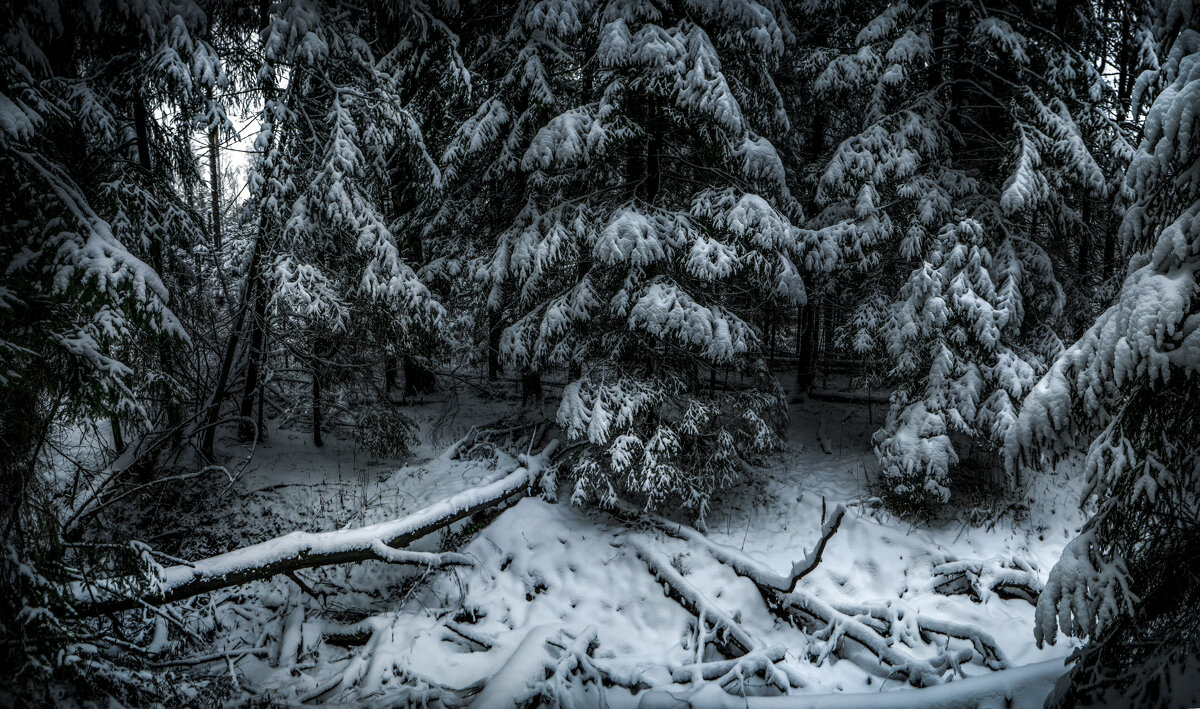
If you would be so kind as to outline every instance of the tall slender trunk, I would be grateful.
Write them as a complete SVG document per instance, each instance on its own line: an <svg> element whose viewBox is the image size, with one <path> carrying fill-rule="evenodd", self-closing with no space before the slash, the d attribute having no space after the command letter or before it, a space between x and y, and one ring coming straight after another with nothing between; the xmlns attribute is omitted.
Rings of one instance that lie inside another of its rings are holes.
<svg viewBox="0 0 1200 709"><path fill-rule="evenodd" d="M211 235L214 249L219 251L222 247L221 195L219 131L214 125L208 132L211 215ZM208 97L211 102L213 96L211 85L208 89Z"/></svg>
<svg viewBox="0 0 1200 709"><path fill-rule="evenodd" d="M436 378L433 372L425 366L418 360L410 355L405 355L402 359L402 363L405 381L404 393L405 397L430 393L436 390Z"/></svg>
<svg viewBox="0 0 1200 709"><path fill-rule="evenodd" d="M942 64L945 51L946 15L946 3L942 0L934 0L930 6L930 27L931 57L927 70L927 84L930 91L935 90L942 81Z"/></svg>
<svg viewBox="0 0 1200 709"><path fill-rule="evenodd" d="M243 298L234 320L226 345L213 393L206 408L203 424L203 433L200 452L207 459L212 460L217 425L220 419L220 407L226 395L229 379L245 320L254 296L254 279L247 278ZM253 243L249 267L251 273L257 270L261 252L261 237ZM260 232L264 225L265 216L260 218Z"/></svg>
<svg viewBox="0 0 1200 709"><path fill-rule="evenodd" d="M949 111L951 125L962 141L964 130L964 113L966 105L965 94L969 78L969 69L966 58L966 52L972 27L971 23L972 9L969 3L960 3L957 8L954 43L954 53Z"/></svg>
<svg viewBox="0 0 1200 709"><path fill-rule="evenodd" d="M775 365L776 341L776 336L777 326L775 314L773 309L768 309L768 367L770 371L774 371Z"/></svg>
<svg viewBox="0 0 1200 709"><path fill-rule="evenodd" d="M315 346L313 350L314 358L311 369L312 397L313 441L315 447L323 447L322 426L322 419L321 396L322 385L320 371L320 359Z"/></svg>
<svg viewBox="0 0 1200 709"><path fill-rule="evenodd" d="M385 356L384 361L384 376L385 382L384 397L387 401L391 402L391 393L394 389L396 385L397 375L397 361L396 357L392 352L388 352Z"/></svg>
<svg viewBox="0 0 1200 709"><path fill-rule="evenodd" d="M1091 231L1092 219L1092 199L1084 194L1082 208L1083 227L1080 234L1079 251L1077 263L1077 274L1080 278L1082 283L1087 284L1090 279L1091 266L1090 262L1091 252L1093 248Z"/></svg>
<svg viewBox="0 0 1200 709"><path fill-rule="evenodd" d="M112 438L114 449L119 455L125 448L120 420L114 415L110 419L110 425Z"/></svg>
<svg viewBox="0 0 1200 709"><path fill-rule="evenodd" d="M656 113L649 121L650 138L647 145L645 157L645 166L643 174L645 179L643 193L646 202L653 204L661 190L663 179L661 160L664 147L664 135L665 129L662 118Z"/></svg>
<svg viewBox="0 0 1200 709"><path fill-rule="evenodd" d="M134 98L134 126L139 166L148 179L152 179L152 159L149 140L149 119L144 99L139 92ZM167 428L172 431L171 442L178 443L182 438L181 422L182 418L181 404L175 400L173 391L166 391L164 409L167 419ZM172 379L175 369L170 344L164 340L159 342L157 351L160 367L164 375ZM158 274L165 275L165 259L163 245L157 238L152 238L150 248L151 265Z"/></svg>
<svg viewBox="0 0 1200 709"><path fill-rule="evenodd" d="M500 369L499 355L501 334L503 330L503 323L500 313L494 310L489 310L487 353L488 365L488 376L490 381L497 381Z"/></svg>
<svg viewBox="0 0 1200 709"><path fill-rule="evenodd" d="M258 440L263 441L267 438L264 420L264 411L265 385L260 381L257 391L257 415L256 419L258 435ZM264 331L264 342L262 346L264 354L263 366L265 366L265 354L267 350L265 328Z"/></svg>
<svg viewBox="0 0 1200 709"><path fill-rule="evenodd" d="M800 308L799 319L797 379L796 385L797 395L808 392L812 386L815 376L815 366L817 345L819 300L810 296L809 302Z"/></svg>
<svg viewBox="0 0 1200 709"><path fill-rule="evenodd" d="M1133 40L1131 26L1132 3L1125 3L1121 10L1121 21L1120 38L1118 54L1118 90L1119 120L1132 120L1131 109L1131 99L1134 82L1134 73L1136 62L1136 53L1133 48Z"/></svg>
<svg viewBox="0 0 1200 709"><path fill-rule="evenodd" d="M239 440L243 442L256 442L261 439L261 432L256 425L251 423L255 395L259 393L260 385L266 310L265 306L266 298L260 287L251 290L257 291L253 301L252 315L249 322L250 334L250 345L243 392L240 408ZM258 279L258 274L249 274L250 278Z"/></svg>

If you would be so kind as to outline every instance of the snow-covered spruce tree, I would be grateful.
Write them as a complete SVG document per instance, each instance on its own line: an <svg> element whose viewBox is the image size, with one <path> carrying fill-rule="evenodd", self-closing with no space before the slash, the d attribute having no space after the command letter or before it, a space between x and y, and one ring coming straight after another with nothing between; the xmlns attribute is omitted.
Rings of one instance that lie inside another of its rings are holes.
<svg viewBox="0 0 1200 709"><path fill-rule="evenodd" d="M487 49L488 64L503 69L486 83L496 87L463 126L445 154L456 193L473 192L476 209L499 208L504 218L491 220L495 245L476 265L489 307L504 325L499 347L506 361L524 372L563 366L569 376L557 418L570 437L589 443L574 468L576 500L631 498L650 508L670 500L703 514L710 494L739 477L742 467L778 443L772 424L782 415L782 392L762 363L760 321L765 305L804 302L792 209L779 158L765 135L787 126L771 73L791 32L782 16L756 2L523 2L502 5L510 23Z"/></svg>
<svg viewBox="0 0 1200 709"><path fill-rule="evenodd" d="M806 234L806 266L859 280L857 309L847 339L861 353L885 353L898 384L886 424L875 436L887 494L912 512L926 512L949 498L952 473L960 465L964 444L995 448L1015 418L1016 405L1061 346L1053 328L1065 301L1044 242L1064 239L1083 226L1064 194L1103 194L1105 177L1080 130L1082 118L1102 123L1104 86L1094 66L1056 36L1052 8L1021 9L1016 2L887 4L859 31L853 50L831 54L814 87L830 99L856 107L861 120L832 152L819 183L816 200L824 207Z"/></svg>
<svg viewBox="0 0 1200 709"><path fill-rule="evenodd" d="M440 43L444 50L436 56L454 66L453 37L439 19L421 8L393 12L380 3L353 13L335 5L297 1L276 5L264 30L265 63L262 75L286 71L286 90L267 90L263 124L255 146L264 155L251 169L250 187L259 224L254 258L263 265L262 279L269 283L270 311L278 314L286 345L312 371L315 418L320 416L321 379L338 366L366 371L365 350L405 349L405 340L437 330L445 312L413 268L421 254L394 231L399 214L400 190L431 191L440 186L440 172L426 150L418 117L409 110L408 100L418 89L410 84L438 70L430 45ZM282 85L282 75L266 81L267 86Z"/></svg>
<svg viewBox="0 0 1200 709"><path fill-rule="evenodd" d="M199 227L171 185L189 156L186 140L162 125L178 116L186 128L201 110L195 89L219 80L221 70L210 47L200 40L205 17L193 3L150 3L137 6L94 4L80 12L65 12L46 2L5 6L0 64L0 213L0 400L0 579L7 591L0 603L4 703L34 701L55 667L78 662L91 651L60 652L73 631L70 605L57 591L74 574L111 571L111 559L67 556L60 542L63 523L94 485L109 482L129 466L117 467L93 480L94 465L52 470L49 452L63 431L99 419L112 421L112 448L120 448L121 423L132 424L126 440L177 424L174 351L189 338L168 304L172 294L156 271L194 244ZM91 666L89 682L99 686L112 679L102 661ZM106 446L97 456L104 467L117 452ZM65 683L73 676L68 670L53 679Z"/></svg>
<svg viewBox="0 0 1200 709"><path fill-rule="evenodd" d="M1200 262L1200 182L1195 178L1200 152L1194 138L1200 134L1200 5L1163 1L1156 6L1155 46L1144 58L1147 65L1134 96L1149 103L1142 139L1124 180L1129 204L1120 233L1123 248L1133 257L1116 300L1084 335L1062 354L1028 396L1006 442L1011 464L1041 467L1085 449L1086 501L1093 514L1054 566L1037 606L1035 634L1039 643L1054 642L1059 631L1088 641L1076 654L1069 677L1052 698L1050 705L1179 706L1200 703L1200 544L1200 462L1195 444L1200 440Z"/></svg>

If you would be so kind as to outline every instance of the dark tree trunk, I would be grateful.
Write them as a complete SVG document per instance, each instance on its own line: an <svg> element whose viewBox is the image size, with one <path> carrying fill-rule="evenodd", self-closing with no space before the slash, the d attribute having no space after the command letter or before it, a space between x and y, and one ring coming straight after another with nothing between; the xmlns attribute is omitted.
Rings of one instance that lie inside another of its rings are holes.
<svg viewBox="0 0 1200 709"><path fill-rule="evenodd" d="M544 401L544 392L542 382L540 376L540 372L535 371L531 371L527 369L521 373L521 384L522 406L526 406L530 398L534 399L535 403L540 406Z"/></svg>
<svg viewBox="0 0 1200 709"><path fill-rule="evenodd" d="M815 376L815 365L817 345L818 314L819 302L814 299L810 298L809 302L800 308L799 316L798 351L797 380L796 384L797 394L806 393L811 389Z"/></svg>
<svg viewBox="0 0 1200 709"><path fill-rule="evenodd" d="M259 292L254 299L252 315L249 322L250 334L250 348L240 409L239 440L243 442L256 442L261 439L261 432L252 422L254 399L260 388L261 371L266 312L265 308L266 294ZM258 279L258 274L251 274L251 278Z"/></svg>
<svg viewBox="0 0 1200 709"><path fill-rule="evenodd" d="M414 357L405 354L402 360L405 383L404 393L405 397L427 394L436 391L437 383L435 374Z"/></svg>
<svg viewBox="0 0 1200 709"><path fill-rule="evenodd" d="M942 80L942 64L945 51L946 31L946 3L941 0L934 0L930 6L931 28L930 40L932 47L932 53L930 62L927 68L927 84L930 91L935 90L940 84Z"/></svg>
<svg viewBox="0 0 1200 709"><path fill-rule="evenodd" d="M212 460L217 425L220 419L220 407L226 395L230 375L247 313L254 295L254 279L247 279L244 295L230 332L212 396L207 406L203 423L203 433L200 451L203 457ZM257 270L261 251L257 240L252 251L249 267L251 273ZM264 217L260 221L260 233L263 226Z"/></svg>
<svg viewBox="0 0 1200 709"><path fill-rule="evenodd" d="M214 249L218 250L222 248L221 202L220 159L219 132L215 126L208 130L211 215L211 233ZM208 99L212 100L211 87L208 92Z"/></svg>
<svg viewBox="0 0 1200 709"><path fill-rule="evenodd" d="M312 365L311 373L312 387L312 404L311 402L313 425L313 442L315 447L323 447L323 441L322 434L321 379L320 372L321 364L319 356L315 356ZM316 355L316 348L314 348L314 355Z"/></svg>
<svg viewBox="0 0 1200 709"><path fill-rule="evenodd" d="M151 169L151 158L149 144L148 117L144 100L140 94L135 98L134 105L135 137L136 141L139 165L145 171L149 173Z"/></svg>
<svg viewBox="0 0 1200 709"><path fill-rule="evenodd" d="M114 449L119 455L125 448L125 444L123 438L121 424L119 420L116 416L110 417L110 424Z"/></svg>
<svg viewBox="0 0 1200 709"><path fill-rule="evenodd" d="M397 360L395 355L389 352L384 359L384 376L385 382L384 396L386 400L391 401L391 392L395 389L397 378Z"/></svg>
<svg viewBox="0 0 1200 709"><path fill-rule="evenodd" d="M497 381L500 370L499 354L501 335L503 331L503 322L500 315L497 311L489 310L487 353L488 363L488 376L490 381Z"/></svg>
<svg viewBox="0 0 1200 709"><path fill-rule="evenodd" d="M1084 194L1082 207L1083 225L1080 236L1078 261L1077 262L1077 274L1085 288L1090 281L1091 264L1090 259L1093 247L1091 235L1092 215L1092 199Z"/></svg>
<svg viewBox="0 0 1200 709"><path fill-rule="evenodd" d="M149 119L143 97L139 93L134 98L134 126L139 166L149 179L152 175L152 166L149 139ZM178 443L182 438L181 422L182 413L180 404L175 400L174 392L166 391L164 409L167 419L167 428L172 431L171 442ZM152 237L150 247L151 265L160 276L165 276L165 261L163 245L158 239ZM165 375L172 378L175 370L170 345L164 341L157 346L160 367Z"/></svg>
<svg viewBox="0 0 1200 709"><path fill-rule="evenodd" d="M1115 231L1112 226L1111 221L1110 217L1105 228L1105 233L1103 259L1103 275L1106 280L1113 276L1115 269L1116 247L1116 240Z"/></svg>
<svg viewBox="0 0 1200 709"><path fill-rule="evenodd" d="M656 115L649 123L650 135L645 154L644 183L643 193L645 201L652 204L659 194L662 184L661 158L664 147L664 141L663 134L665 130L661 118Z"/></svg>
<svg viewBox="0 0 1200 709"><path fill-rule="evenodd" d="M1132 119L1131 97L1134 84L1134 75L1137 61L1131 25L1131 15L1134 11L1131 3L1118 3L1121 14L1121 33L1117 60L1118 64L1118 95L1119 113L1118 118L1123 121Z"/></svg>
<svg viewBox="0 0 1200 709"><path fill-rule="evenodd" d="M267 437L264 422L264 410L265 388L261 380L257 390L257 414L256 418L259 441L264 441ZM264 358L261 366L265 366L265 358L266 346L264 333L264 344L263 346Z"/></svg>
<svg viewBox="0 0 1200 709"><path fill-rule="evenodd" d="M966 51L972 27L971 26L972 9L968 3L960 3L957 8L954 43L954 57L950 98L950 122L956 133L962 136L964 129L964 116L966 104L965 96L970 70L966 58Z"/></svg>
<svg viewBox="0 0 1200 709"><path fill-rule="evenodd" d="M775 365L777 323L773 309L768 309L768 315L769 319L768 324L768 366L770 371L774 371Z"/></svg>

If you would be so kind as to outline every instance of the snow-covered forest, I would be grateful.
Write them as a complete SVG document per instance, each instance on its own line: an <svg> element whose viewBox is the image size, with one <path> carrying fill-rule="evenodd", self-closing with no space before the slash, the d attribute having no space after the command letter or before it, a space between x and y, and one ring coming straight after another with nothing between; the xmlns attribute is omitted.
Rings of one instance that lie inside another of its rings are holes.
<svg viewBox="0 0 1200 709"><path fill-rule="evenodd" d="M15 0L0 6L0 706L846 707L1200 706L1200 2L1177 0Z"/></svg>

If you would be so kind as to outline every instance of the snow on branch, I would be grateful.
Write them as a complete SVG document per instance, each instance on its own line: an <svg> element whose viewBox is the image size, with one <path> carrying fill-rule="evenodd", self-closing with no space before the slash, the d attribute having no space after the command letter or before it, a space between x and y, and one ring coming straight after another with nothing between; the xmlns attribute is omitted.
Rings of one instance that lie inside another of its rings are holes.
<svg viewBox="0 0 1200 709"><path fill-rule="evenodd" d="M845 512L845 507L839 504L823 523L819 541L803 559L794 563L789 575L778 574L751 558L729 547L713 541L699 531L683 525L677 525L662 518L654 518L659 526L668 533L681 539L701 545L715 558L722 563L733 568L738 574L751 579L756 585L787 593L794 590L799 580L813 571L819 563L824 550L830 539L837 531Z"/></svg>
<svg viewBox="0 0 1200 709"><path fill-rule="evenodd" d="M962 663L975 662L994 670L1006 669L1010 663L991 635L976 627L921 615L891 604L873 605L833 604L796 587L798 580L815 568L828 541L840 524L844 511L840 505L824 523L820 541L802 560L794 563L790 577L776 573L735 549L713 542L700 532L682 525L655 520L673 535L702 546L714 558L757 586L769 610L810 636L809 654L818 664L830 655L842 656L849 650L843 641L848 638L874 654L885 668L919 688L940 684L945 673L955 671ZM709 612L703 600L669 564L657 557L643 545L633 543L640 557L648 563L656 577L668 585L670 594L692 613ZM944 636L947 641L938 653L922 659L905 649L928 645L931 634ZM950 638L970 643L970 647L949 647ZM718 615L721 621L732 623L728 616Z"/></svg>
<svg viewBox="0 0 1200 709"><path fill-rule="evenodd" d="M639 558L645 562L653 575L664 584L666 594L698 619L700 633L704 632L704 621L712 622L715 629L713 640L716 647L728 658L736 659L758 654L765 649L762 643L751 637L738 621L714 604L683 578L666 557L645 543L632 538L627 542ZM766 680L786 694L791 687L803 686L803 680L794 672L790 672L784 667L769 663L771 667L762 667Z"/></svg>
<svg viewBox="0 0 1200 709"><path fill-rule="evenodd" d="M950 559L933 567L934 591L946 595L967 594L979 602L984 602L993 595L1006 599L1017 598L1035 605L1044 585L1034 566L1027 560L1015 557L1010 559L1002 558L983 560L978 559L956 560Z"/></svg>
<svg viewBox="0 0 1200 709"><path fill-rule="evenodd" d="M556 439L550 442L540 454L520 457L523 464L504 477L489 484L463 491L406 517L354 529L317 533L295 532L267 541L189 564L161 568L156 586L142 597L133 597L122 591L132 586L128 577L75 583L72 590L82 614L95 615L135 608L146 604L160 605L215 590L302 569L374 559L397 563L427 564L434 567L469 564L470 560L459 554L426 554L398 550L412 542L468 516L531 489L549 463L559 443Z"/></svg>

